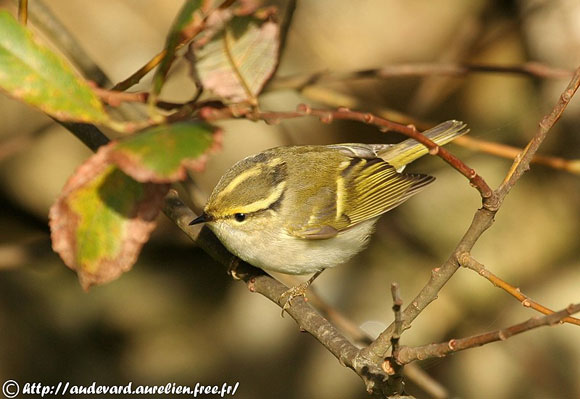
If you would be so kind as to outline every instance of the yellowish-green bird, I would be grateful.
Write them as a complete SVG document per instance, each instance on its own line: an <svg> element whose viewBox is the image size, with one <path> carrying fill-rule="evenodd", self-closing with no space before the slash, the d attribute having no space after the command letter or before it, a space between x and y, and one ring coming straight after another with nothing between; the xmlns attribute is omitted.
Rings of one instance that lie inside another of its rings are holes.
<svg viewBox="0 0 580 399"><path fill-rule="evenodd" d="M408 174L403 172L404 166L429 152L425 146L412 139L396 144L352 144L289 146L273 148L239 161L224 174L213 191L201 215L189 224L206 223L230 252L247 262L264 270L298 275L316 273L308 282L290 290L290 298L303 294L308 285L325 269L345 262L364 249L379 217L421 191L434 181L434 177L421 174ZM440 146L469 131L464 123L452 120L425 131L424 135Z"/></svg>

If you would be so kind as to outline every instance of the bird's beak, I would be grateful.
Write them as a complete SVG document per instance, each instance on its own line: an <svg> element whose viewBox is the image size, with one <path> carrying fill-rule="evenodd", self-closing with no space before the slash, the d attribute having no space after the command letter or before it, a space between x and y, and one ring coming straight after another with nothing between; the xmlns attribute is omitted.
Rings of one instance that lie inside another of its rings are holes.
<svg viewBox="0 0 580 399"><path fill-rule="evenodd" d="M204 212L198 217L189 223L189 225L193 225L208 222L213 220L213 218L212 217Z"/></svg>

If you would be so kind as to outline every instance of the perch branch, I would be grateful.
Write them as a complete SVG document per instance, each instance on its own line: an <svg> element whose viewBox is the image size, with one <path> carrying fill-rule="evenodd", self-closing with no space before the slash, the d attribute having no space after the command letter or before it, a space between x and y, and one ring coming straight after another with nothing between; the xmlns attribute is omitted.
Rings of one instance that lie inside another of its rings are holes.
<svg viewBox="0 0 580 399"><path fill-rule="evenodd" d="M403 365L413 361L446 356L451 353L467 349L484 345L492 342L503 341L515 335L543 326L551 326L561 322L567 317L580 311L580 303L576 304L571 304L566 308L562 310L548 315L533 317L526 321L503 329L459 339L452 339L446 342L415 347L401 347L398 353L397 362Z"/></svg>
<svg viewBox="0 0 580 399"><path fill-rule="evenodd" d="M354 360L359 350L347 340L341 333L302 298L296 298L287 311L296 321L300 327L311 334L335 356L345 366L354 369ZM184 233L194 241L217 262L228 267L232 262L233 257L215 236L207 228L201 229L197 226L189 226L189 222L197 216L180 200L175 190L171 190L165 199L163 211ZM240 262L236 272L247 284L250 291L260 293L281 307L284 305L278 302L281 296L288 288L284 285L262 271L244 262ZM96 151L101 145L107 144L110 140L96 127L88 124L70 123L59 122L92 150ZM375 386L376 381L385 382L388 378L379 365L370 365L362 370L355 370L368 387Z"/></svg>

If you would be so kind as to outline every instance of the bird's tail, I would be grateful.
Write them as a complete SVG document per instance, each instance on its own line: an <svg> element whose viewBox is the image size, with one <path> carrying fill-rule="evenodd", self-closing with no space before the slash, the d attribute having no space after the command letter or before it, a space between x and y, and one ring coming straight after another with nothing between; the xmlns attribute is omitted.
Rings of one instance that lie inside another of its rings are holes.
<svg viewBox="0 0 580 399"><path fill-rule="evenodd" d="M409 163L428 153L427 147L412 139L408 139L397 144L390 146L378 154L383 159L400 171ZM440 146L445 144L462 135L470 131L466 124L460 121L453 120L449 120L421 133Z"/></svg>

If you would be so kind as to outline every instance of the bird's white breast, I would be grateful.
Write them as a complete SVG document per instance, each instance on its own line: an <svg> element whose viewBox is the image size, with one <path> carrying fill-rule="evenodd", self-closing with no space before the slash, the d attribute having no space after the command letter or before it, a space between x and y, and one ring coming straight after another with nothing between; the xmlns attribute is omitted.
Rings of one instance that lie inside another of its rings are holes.
<svg viewBox="0 0 580 399"><path fill-rule="evenodd" d="M255 230L252 234L232 228L229 224L220 221L208 225L229 251L249 263L262 269L289 274L310 274L346 262L365 247L378 217L358 224L341 232L336 236L328 239L316 240L302 239L290 235L282 229L274 229L270 232L265 230Z"/></svg>

